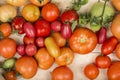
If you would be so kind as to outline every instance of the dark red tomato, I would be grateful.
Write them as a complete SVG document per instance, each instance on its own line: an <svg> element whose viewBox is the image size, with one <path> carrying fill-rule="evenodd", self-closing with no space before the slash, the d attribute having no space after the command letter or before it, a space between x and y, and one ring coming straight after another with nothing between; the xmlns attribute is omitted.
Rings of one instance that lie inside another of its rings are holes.
<svg viewBox="0 0 120 80"><path fill-rule="evenodd" d="M15 30L19 30L23 28L23 24L25 23L25 19L22 17L15 17L12 21L12 26Z"/></svg>
<svg viewBox="0 0 120 80"><path fill-rule="evenodd" d="M60 31L61 29L62 23L60 21L56 20L56 21L51 22L51 29L54 31Z"/></svg>
<svg viewBox="0 0 120 80"><path fill-rule="evenodd" d="M78 19L78 15L76 11L72 10L68 10L64 12L63 12L61 16L60 17L60 18L63 23L66 22L72 22Z"/></svg>
<svg viewBox="0 0 120 80"><path fill-rule="evenodd" d="M36 30L32 23L28 22L26 22L25 24L24 22L23 28L26 35L26 36L31 37L35 37L36 35Z"/></svg>
<svg viewBox="0 0 120 80"><path fill-rule="evenodd" d="M24 56L25 54L25 45L24 44L21 44L17 45L17 51L19 55Z"/></svg>
<svg viewBox="0 0 120 80"><path fill-rule="evenodd" d="M4 74L6 80L16 80L17 78L15 71L9 71Z"/></svg>
<svg viewBox="0 0 120 80"><path fill-rule="evenodd" d="M28 44L27 46L26 44L25 51L28 56L32 56L36 54L37 50L37 49L36 45L32 44Z"/></svg>
<svg viewBox="0 0 120 80"><path fill-rule="evenodd" d="M37 37L35 41L37 46L40 47L44 47L44 38L42 37Z"/></svg>
<svg viewBox="0 0 120 80"><path fill-rule="evenodd" d="M70 38L72 34L72 30L70 24L68 23L64 24L63 24L61 28L61 34L65 39L69 39Z"/></svg>
<svg viewBox="0 0 120 80"><path fill-rule="evenodd" d="M24 45L25 43L26 45L29 44L34 44L35 42L35 38L33 36L32 38L25 35L23 38Z"/></svg>
<svg viewBox="0 0 120 80"><path fill-rule="evenodd" d="M104 41L101 47L101 53L105 55L107 55L113 52L118 42L118 39L115 37L113 36Z"/></svg>
<svg viewBox="0 0 120 80"><path fill-rule="evenodd" d="M40 19L35 22L36 34L37 32L36 36L39 37L45 37L49 35L51 30L50 25L50 23L43 19Z"/></svg>
<svg viewBox="0 0 120 80"><path fill-rule="evenodd" d="M97 67L102 68L102 69L109 68L111 64L111 60L109 56L97 56L95 60L95 65L96 63Z"/></svg>

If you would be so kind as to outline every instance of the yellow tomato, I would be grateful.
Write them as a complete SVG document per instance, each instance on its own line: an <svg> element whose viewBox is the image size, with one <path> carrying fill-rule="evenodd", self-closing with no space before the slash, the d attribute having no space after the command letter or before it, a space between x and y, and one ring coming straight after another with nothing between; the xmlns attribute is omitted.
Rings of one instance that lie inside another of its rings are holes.
<svg viewBox="0 0 120 80"><path fill-rule="evenodd" d="M33 4L28 4L24 6L22 10L22 16L28 21L33 22L37 20L40 16L40 12L39 7L38 7Z"/></svg>

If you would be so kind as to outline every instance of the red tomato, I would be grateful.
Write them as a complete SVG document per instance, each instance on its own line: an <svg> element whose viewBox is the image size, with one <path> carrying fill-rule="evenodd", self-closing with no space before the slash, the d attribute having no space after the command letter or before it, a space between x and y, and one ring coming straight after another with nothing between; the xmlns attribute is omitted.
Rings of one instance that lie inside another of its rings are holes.
<svg viewBox="0 0 120 80"><path fill-rule="evenodd" d="M64 12L63 12L61 16L60 17L60 18L63 23L66 22L71 22L72 23L74 21L78 19L78 15L76 11L72 10L68 10Z"/></svg>
<svg viewBox="0 0 120 80"><path fill-rule="evenodd" d="M42 13L42 17L46 20L50 22L54 21L55 20L59 17L60 12L57 6L53 3L49 3L44 6L43 7L41 13Z"/></svg>
<svg viewBox="0 0 120 80"><path fill-rule="evenodd" d="M34 44L35 42L35 38L33 37L29 37L25 35L23 38L24 45L25 43L26 45L29 44Z"/></svg>
<svg viewBox="0 0 120 80"><path fill-rule="evenodd" d="M36 21L35 24L36 32L37 32L36 36L39 37L45 37L49 35L50 33L50 28L51 30L50 25L50 23L43 19L40 19Z"/></svg>
<svg viewBox="0 0 120 80"><path fill-rule="evenodd" d="M56 20L56 21L51 22L51 29L54 31L60 31L61 29L62 23L60 21Z"/></svg>
<svg viewBox="0 0 120 80"><path fill-rule="evenodd" d="M97 56L95 60L95 65L96 63L97 67L102 68L102 69L109 68L111 64L111 58L110 60L109 56Z"/></svg>
<svg viewBox="0 0 120 80"><path fill-rule="evenodd" d="M25 45L24 44L21 44L17 45L17 51L19 55L24 56L25 54Z"/></svg>
<svg viewBox="0 0 120 80"><path fill-rule="evenodd" d="M94 49L95 49L95 48L97 44L97 37L95 33L91 30L87 28L79 27L81 28L76 29L73 33L69 40L69 44L72 50L80 54L86 54L90 52Z"/></svg>
<svg viewBox="0 0 120 80"><path fill-rule="evenodd" d="M37 46L40 47L44 47L44 38L42 37L37 37L35 40Z"/></svg>
<svg viewBox="0 0 120 80"><path fill-rule="evenodd" d="M114 62L110 67L107 72L108 78L110 80L120 80L120 61L116 61L118 62Z"/></svg>
<svg viewBox="0 0 120 80"><path fill-rule="evenodd" d="M87 77L90 79L94 79L98 77L97 76L99 75L99 70L95 64L91 64L87 65L84 69L84 73L86 76Z"/></svg>
<svg viewBox="0 0 120 80"><path fill-rule="evenodd" d="M69 67L65 66L58 66L60 67L56 67L52 72L52 80L73 80L73 73L71 69Z"/></svg>
<svg viewBox="0 0 120 80"><path fill-rule="evenodd" d="M101 53L105 55L107 55L113 52L118 42L118 39L115 37L113 36L109 38L110 39L105 40L101 47Z"/></svg>

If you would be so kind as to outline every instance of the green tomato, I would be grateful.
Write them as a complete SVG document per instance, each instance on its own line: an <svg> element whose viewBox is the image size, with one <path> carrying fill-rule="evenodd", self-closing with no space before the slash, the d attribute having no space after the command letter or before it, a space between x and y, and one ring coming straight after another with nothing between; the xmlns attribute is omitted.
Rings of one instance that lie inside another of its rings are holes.
<svg viewBox="0 0 120 80"><path fill-rule="evenodd" d="M10 69L14 67L16 59L15 61L15 58L11 58L6 60L3 62L2 68L5 69Z"/></svg>
<svg viewBox="0 0 120 80"><path fill-rule="evenodd" d="M95 32L100 31L98 30L102 27L101 26L100 24L91 24L90 22L90 29Z"/></svg>

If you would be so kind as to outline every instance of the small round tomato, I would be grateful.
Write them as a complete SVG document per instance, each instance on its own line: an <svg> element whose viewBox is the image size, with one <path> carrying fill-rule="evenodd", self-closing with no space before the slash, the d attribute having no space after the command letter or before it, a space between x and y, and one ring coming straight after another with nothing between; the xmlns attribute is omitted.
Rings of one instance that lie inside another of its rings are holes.
<svg viewBox="0 0 120 80"><path fill-rule="evenodd" d="M120 59L120 43L118 43L115 49L115 53L116 57Z"/></svg>
<svg viewBox="0 0 120 80"><path fill-rule="evenodd" d="M49 0L31 0L29 1L37 6L40 6L41 7L45 5L49 2L51 1Z"/></svg>
<svg viewBox="0 0 120 80"><path fill-rule="evenodd" d="M43 7L41 13L43 18L48 21L51 22L55 20L59 17L60 12L58 7L53 3L49 3L44 6Z"/></svg>
<svg viewBox="0 0 120 80"><path fill-rule="evenodd" d="M0 55L6 58L11 58L15 55L16 51L16 49L17 45L15 40L11 38L2 38L4 39L0 40Z"/></svg>
<svg viewBox="0 0 120 80"><path fill-rule="evenodd" d="M25 51L25 45L24 44L20 44L18 45L17 46L17 53L22 56L24 56L26 54Z"/></svg>
<svg viewBox="0 0 120 80"><path fill-rule="evenodd" d="M86 76L87 77L90 79L94 79L97 78L98 74L99 76L99 70L95 64L88 64L84 69L84 73Z"/></svg>
<svg viewBox="0 0 120 80"><path fill-rule="evenodd" d="M38 7L33 4L28 4L24 6L22 10L22 16L28 21L33 22L37 20L40 16L40 12L39 7Z"/></svg>
<svg viewBox="0 0 120 80"><path fill-rule="evenodd" d="M29 37L25 35L23 38L24 45L25 43L26 45L29 44L34 44L35 42L35 38L33 37Z"/></svg>
<svg viewBox="0 0 120 80"><path fill-rule="evenodd" d="M7 72L4 74L6 80L16 80L17 78L15 71L12 70Z"/></svg>
<svg viewBox="0 0 120 80"><path fill-rule="evenodd" d="M12 5L15 6L19 7L25 5L25 3L28 1L26 0L6 0L7 3Z"/></svg>
<svg viewBox="0 0 120 80"><path fill-rule="evenodd" d="M108 78L110 80L120 80L120 61L116 61L118 62L114 62L110 67L107 72Z"/></svg>
<svg viewBox="0 0 120 80"><path fill-rule="evenodd" d="M52 80L73 80L73 73L71 69L69 67L65 66L58 66L60 67L56 67L52 72Z"/></svg>
<svg viewBox="0 0 120 80"><path fill-rule="evenodd" d="M44 69L48 69L52 66L54 62L54 58L50 55L46 48L40 48L35 55L35 59L36 59L40 68Z"/></svg>
<svg viewBox="0 0 120 80"><path fill-rule="evenodd" d="M111 58L110 60L109 56L97 56L95 60L95 64L96 64L98 68L103 68L101 69L109 68L111 64Z"/></svg>
<svg viewBox="0 0 120 80"><path fill-rule="evenodd" d="M81 28L76 29L73 33L69 40L69 44L71 49L76 52L80 54L86 54L90 52L94 49L95 49L95 48L97 44L97 38L96 34L92 31L90 29L81 27Z"/></svg>
<svg viewBox="0 0 120 80"><path fill-rule="evenodd" d="M51 28L53 31L57 31L56 32L61 30L62 24L60 21L56 20L52 22L51 23Z"/></svg>
<svg viewBox="0 0 120 80"><path fill-rule="evenodd" d="M15 66L15 70L21 74L24 78L31 78L36 74L38 66L37 67L37 63L36 60L32 57L28 56L24 56L22 57L21 57L16 61Z"/></svg>
<svg viewBox="0 0 120 80"><path fill-rule="evenodd" d="M74 54L72 50L68 47L62 47L60 50L61 53L60 56L59 55L56 59L55 57L55 62L61 66L66 65L67 65L71 64L74 58Z"/></svg>
<svg viewBox="0 0 120 80"><path fill-rule="evenodd" d="M37 46L40 47L44 47L44 38L42 37L37 37L35 40Z"/></svg>
<svg viewBox="0 0 120 80"><path fill-rule="evenodd" d="M12 29L10 24L6 22L7 23L2 23L0 26L0 32L2 33L2 37L7 37L12 33Z"/></svg>

